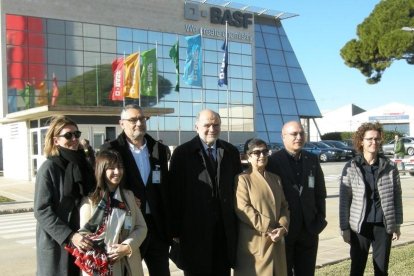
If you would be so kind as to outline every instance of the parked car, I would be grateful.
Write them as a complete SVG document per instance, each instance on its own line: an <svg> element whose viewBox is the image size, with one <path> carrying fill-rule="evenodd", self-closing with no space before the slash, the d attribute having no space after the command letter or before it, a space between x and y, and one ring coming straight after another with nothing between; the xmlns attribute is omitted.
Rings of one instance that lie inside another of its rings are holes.
<svg viewBox="0 0 414 276"><path fill-rule="evenodd" d="M322 140L321 142L329 146L334 148L338 148L344 150L346 154L346 158L349 159L353 158L356 154L356 150L351 146L349 146L345 143L341 141L335 140Z"/></svg>
<svg viewBox="0 0 414 276"><path fill-rule="evenodd" d="M402 137L405 148L406 154L413 156L414 154L414 137ZM394 139L389 142L383 145L382 144L382 149L384 153L384 154L393 155L394 153Z"/></svg>
<svg viewBox="0 0 414 276"><path fill-rule="evenodd" d="M303 149L312 153L318 156L320 161L322 162L333 161L338 161L342 159L345 159L345 154L343 150L329 147L326 145L322 143L318 144L318 142L306 142L304 145Z"/></svg>
<svg viewBox="0 0 414 276"><path fill-rule="evenodd" d="M276 142L272 142L267 145L269 150L270 150L270 154L271 154L280 150L284 148L284 145L282 143Z"/></svg>

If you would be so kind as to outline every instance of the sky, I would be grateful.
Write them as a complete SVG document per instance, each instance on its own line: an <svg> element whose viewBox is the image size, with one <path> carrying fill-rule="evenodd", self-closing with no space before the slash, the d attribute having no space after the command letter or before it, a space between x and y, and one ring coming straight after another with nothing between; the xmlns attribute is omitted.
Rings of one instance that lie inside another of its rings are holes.
<svg viewBox="0 0 414 276"><path fill-rule="evenodd" d="M282 20L282 24L293 48L319 107L322 113L350 104L354 104L366 110L372 109L393 102L397 102L414 106L414 66L410 66L404 60L395 62L385 71L380 82L373 85L368 84L365 77L357 69L346 66L340 55L340 50L348 41L357 37L356 28L372 11L380 1L365 0L237 0L234 2L296 14L300 16Z"/></svg>

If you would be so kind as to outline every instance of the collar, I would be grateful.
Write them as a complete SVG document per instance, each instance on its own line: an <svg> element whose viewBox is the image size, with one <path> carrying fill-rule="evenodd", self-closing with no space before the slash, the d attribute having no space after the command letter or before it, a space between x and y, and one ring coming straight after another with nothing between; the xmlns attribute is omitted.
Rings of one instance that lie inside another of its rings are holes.
<svg viewBox="0 0 414 276"><path fill-rule="evenodd" d="M302 151L299 151L301 152L294 154L296 153L291 152L286 149L285 150L285 151L289 157L291 157L293 160L298 161L296 160L301 160L302 155Z"/></svg>
<svg viewBox="0 0 414 276"><path fill-rule="evenodd" d="M208 148L212 148L213 150L214 151L215 151L217 146L217 142L216 140L212 146L209 146L206 144L200 139L202 145L205 151L206 151L206 153Z"/></svg>
<svg viewBox="0 0 414 276"><path fill-rule="evenodd" d="M129 148L131 151L135 151L140 150L140 151L145 150L146 147L147 149L147 142L145 138L143 140L144 144L140 147L136 147L135 145L131 143L127 140L126 141L128 144Z"/></svg>

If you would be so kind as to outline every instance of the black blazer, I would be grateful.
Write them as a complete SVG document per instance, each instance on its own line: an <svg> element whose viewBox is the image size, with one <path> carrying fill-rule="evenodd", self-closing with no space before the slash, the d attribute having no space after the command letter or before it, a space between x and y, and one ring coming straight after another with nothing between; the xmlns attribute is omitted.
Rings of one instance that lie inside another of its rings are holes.
<svg viewBox="0 0 414 276"><path fill-rule="evenodd" d="M285 196L289 204L290 214L290 223L288 236L294 236L300 232L303 222L308 232L315 234L319 234L327 226L326 217L326 190L323 171L322 170L317 156L306 151L301 150L302 166L302 175L301 184L303 188L300 194L296 184L294 168L290 166L289 158L291 158L284 148L270 156L268 161L267 170L281 176ZM314 188L309 187L309 175L314 176Z"/></svg>
<svg viewBox="0 0 414 276"><path fill-rule="evenodd" d="M217 140L217 182L219 194L219 199L213 198L213 182L207 169L207 156L204 152L201 139L197 136L190 141L183 144L175 149L172 155L170 165L170 194L171 208L173 212L172 219L172 236L180 238L180 256L182 269L194 272L211 273L213 254L214 227L217 217L215 202L219 201L221 218L223 222L227 245L227 253L230 265L234 265L236 253L237 231L237 223L234 208L234 186L235 176L242 171L238 150L233 145L221 140Z"/></svg>
<svg viewBox="0 0 414 276"><path fill-rule="evenodd" d="M144 185L140 172L135 162L135 160L129 148L125 133L123 131L117 138L117 139L104 144L101 146L101 150L110 149L118 151L122 157L125 167L124 172L125 188L131 190L141 201L141 210L144 215L147 201L148 202L151 214L155 223L156 229L161 238L167 241L170 237L168 227L168 164L166 146L153 139L148 133L144 136L150 157L150 164L151 170L146 185ZM161 183L152 183L152 174L158 164L161 172Z"/></svg>

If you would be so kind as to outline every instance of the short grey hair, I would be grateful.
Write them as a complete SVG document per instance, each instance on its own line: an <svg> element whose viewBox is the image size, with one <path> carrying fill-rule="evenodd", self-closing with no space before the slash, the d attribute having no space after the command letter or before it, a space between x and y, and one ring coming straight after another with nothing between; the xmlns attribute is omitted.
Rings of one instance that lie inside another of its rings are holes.
<svg viewBox="0 0 414 276"><path fill-rule="evenodd" d="M196 116L196 125L199 122L200 114L205 111L209 111L213 113L220 121L221 123L221 118L219 114L219 113L216 112L210 109L204 109L199 112L198 113Z"/></svg>
<svg viewBox="0 0 414 276"><path fill-rule="evenodd" d="M129 104L125 106L124 106L122 110L120 115L121 119L125 119L126 114L127 110L134 109L141 111L142 113L144 112L141 106L140 106L136 104Z"/></svg>

